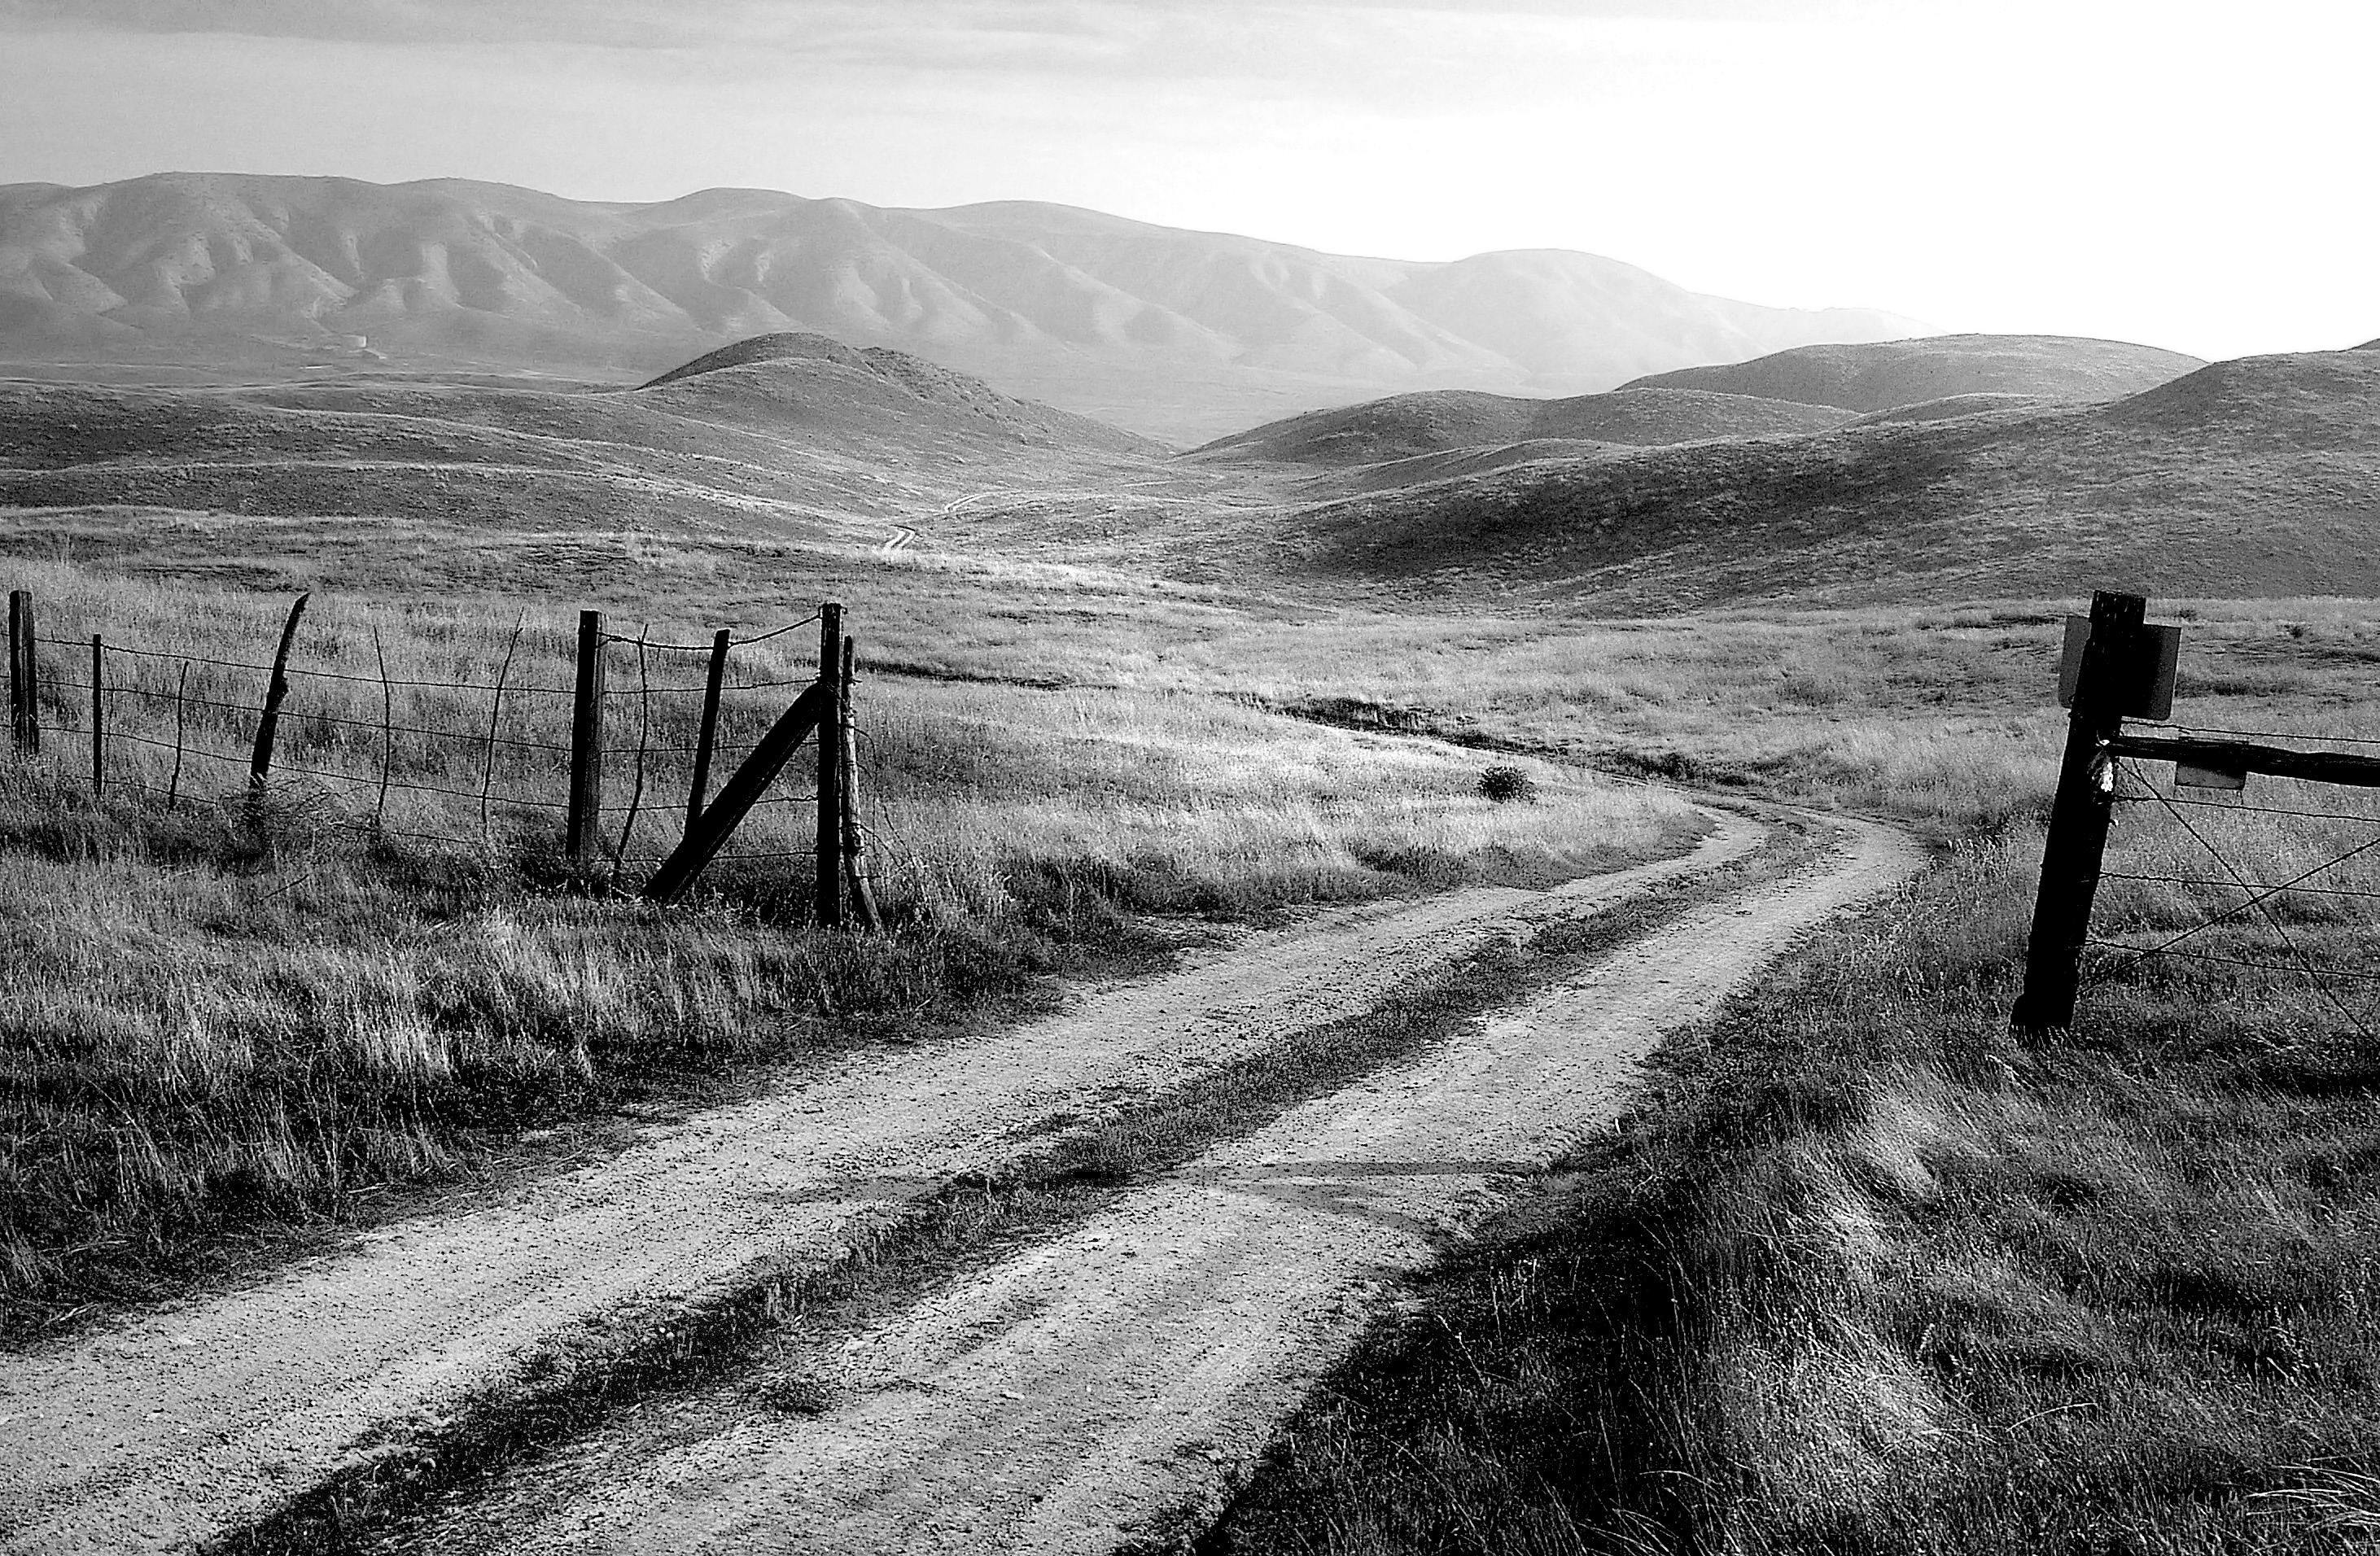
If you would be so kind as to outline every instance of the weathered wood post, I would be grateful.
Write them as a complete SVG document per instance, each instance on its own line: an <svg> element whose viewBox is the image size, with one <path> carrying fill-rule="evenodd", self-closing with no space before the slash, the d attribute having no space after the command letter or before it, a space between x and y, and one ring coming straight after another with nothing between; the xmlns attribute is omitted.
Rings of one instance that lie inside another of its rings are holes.
<svg viewBox="0 0 2380 1556"><path fill-rule="evenodd" d="M831 601L820 606L821 631L818 683L828 698L828 711L820 725L817 761L815 918L821 927L840 927L844 921L842 881L842 757L844 712L840 701L843 605Z"/></svg>
<svg viewBox="0 0 2380 1556"><path fill-rule="evenodd" d="M580 614L573 706L565 848L572 864L583 868L592 863L598 847L602 796L602 766L604 675L604 614L584 609Z"/></svg>
<svg viewBox="0 0 2380 1556"><path fill-rule="evenodd" d="M690 834L700 820L706 799L710 771L714 752L716 727L725 669L732 641L731 630L723 628L715 633L710 659L687 806L686 830Z"/></svg>
<svg viewBox="0 0 2380 1556"><path fill-rule="evenodd" d="M95 632L91 638L91 745L92 790L95 796L103 795L105 786L105 663L103 636Z"/></svg>
<svg viewBox="0 0 2380 1556"><path fill-rule="evenodd" d="M880 931L883 924L866 869L863 831L858 813L858 791L855 723L852 711L852 687L856 671L856 641L845 636L842 645L835 722L840 731L840 797L842 805L842 867L850 900L863 928L870 932Z"/></svg>
<svg viewBox="0 0 2380 1556"><path fill-rule="evenodd" d="M700 822L685 838L642 889L647 899L664 904L675 902L717 853L813 729L822 733L832 722L832 687L813 683L789 706L706 808Z"/></svg>
<svg viewBox="0 0 2380 1556"><path fill-rule="evenodd" d="M33 598L29 590L16 590L9 594L9 662L13 741L19 755L38 755L40 748L39 687L36 618Z"/></svg>
<svg viewBox="0 0 2380 1556"><path fill-rule="evenodd" d="M289 688L285 676L286 666L302 615L311 593L301 593L293 603L284 626L271 668L251 756L250 788L262 789L267 783L273 759L279 711Z"/></svg>
<svg viewBox="0 0 2380 1556"><path fill-rule="evenodd" d="M2029 942L2023 991L2011 1012L2011 1026L2022 1034L2070 1027L2079 983L2079 965L2102 867L2114 798L2112 759L2105 746L2120 733L2124 713L2137 680L2146 602L2142 595L2100 590L2094 595L2090 627L2073 692L2068 735L2046 836Z"/></svg>

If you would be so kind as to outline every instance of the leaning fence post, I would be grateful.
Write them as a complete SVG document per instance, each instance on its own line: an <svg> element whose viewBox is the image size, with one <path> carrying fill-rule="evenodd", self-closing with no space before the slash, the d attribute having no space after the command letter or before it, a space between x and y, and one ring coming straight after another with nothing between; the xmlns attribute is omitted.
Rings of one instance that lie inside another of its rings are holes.
<svg viewBox="0 0 2380 1556"><path fill-rule="evenodd" d="M2022 1033L2070 1027L2079 983L2081 957L2101 870L2113 807L2112 766L2105 744L2121 732L2130 667L2143 626L2146 600L2141 595L2102 590L2094 594L2090 635L2082 651L2061 765L2045 846L2028 950L2023 991L2011 1011L2011 1026Z"/></svg>
<svg viewBox="0 0 2380 1556"><path fill-rule="evenodd" d="M601 786L604 614L601 611L584 610L580 614L572 723L566 837L567 857L581 868L591 862L597 848L602 798Z"/></svg>
<svg viewBox="0 0 2380 1556"><path fill-rule="evenodd" d="M15 747L21 755L38 755L40 747L38 653L34 602L30 590L11 590L9 604L9 653L12 727Z"/></svg>
<svg viewBox="0 0 2380 1556"><path fill-rule="evenodd" d="M91 743L92 791L95 796L103 794L105 784L105 673L103 636L95 632L91 638Z"/></svg>
<svg viewBox="0 0 2380 1556"><path fill-rule="evenodd" d="M829 699L827 715L821 723L817 761L815 918L821 927L840 927L843 922L841 766L843 743L838 703L843 640L843 605L831 601L820 607L821 632L818 682Z"/></svg>
<svg viewBox="0 0 2380 1556"><path fill-rule="evenodd" d="M273 756L279 710L289 688L285 676L285 668L305 607L311 594L306 591L296 599L285 620L272 665L251 758L250 788L261 789L267 784Z"/></svg>
<svg viewBox="0 0 2380 1556"><path fill-rule="evenodd" d="M724 673L733 637L729 629L722 628L714 635L701 713L687 806L686 830L689 834L700 819L706 798Z"/></svg>

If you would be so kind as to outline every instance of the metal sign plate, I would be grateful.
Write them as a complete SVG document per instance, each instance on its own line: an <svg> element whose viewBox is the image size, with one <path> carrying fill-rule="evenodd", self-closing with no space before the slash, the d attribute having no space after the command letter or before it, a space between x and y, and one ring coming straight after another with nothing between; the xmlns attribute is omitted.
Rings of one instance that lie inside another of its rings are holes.
<svg viewBox="0 0 2380 1556"><path fill-rule="evenodd" d="M2206 768L2185 762L2176 761L2173 784L2178 788L2240 792L2244 790L2246 774L2243 771Z"/></svg>
<svg viewBox="0 0 2380 1556"><path fill-rule="evenodd" d="M2145 624L2141 630L2142 654L2130 668L2126 693L2119 700L2119 710L2124 717L2161 721L2170 718L2181 632L2178 625ZM2059 673L2058 705L2070 708L2079 676L2083 650L2092 633L2088 616L2070 615L2065 618L2065 638Z"/></svg>

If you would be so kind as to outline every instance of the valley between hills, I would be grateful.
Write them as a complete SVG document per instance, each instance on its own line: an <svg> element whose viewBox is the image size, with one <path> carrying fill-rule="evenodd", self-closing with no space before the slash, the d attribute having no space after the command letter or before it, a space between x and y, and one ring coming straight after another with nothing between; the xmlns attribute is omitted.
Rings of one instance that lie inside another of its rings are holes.
<svg viewBox="0 0 2380 1556"><path fill-rule="evenodd" d="M42 614L44 745L0 768L1 1423L30 1444L0 1470L0 1550L2300 1550L2367 1513L2380 1460L2380 1170L2370 1149L2374 808L2358 793L2263 778L2241 804L2191 797L2146 762L2109 766L2121 807L2074 1028L2020 1039L2008 1027L2066 719L2054 702L2061 617L2097 589L2136 590L2185 628L2174 724L2328 748L2380 743L2380 349L2217 361L2062 336L1911 335L1889 318L1779 319L1558 255L1400 267L1019 206L911 213L723 190L658 207L588 207L495 187L179 177L94 190L0 189L0 552ZM748 750L813 672L810 614L836 599L856 639L858 785L882 933L814 924L808 777L783 780L692 900L663 908L634 890L689 829L700 645L735 630L728 749ZM609 613L611 785L592 864L559 849L577 611ZM251 738L264 659L301 590L280 773L259 790L182 759ZM93 792L88 652L115 669L110 786ZM1633 320L1544 328L1546 298L1585 291ZM2241 879L2320 884L2243 913Z"/></svg>

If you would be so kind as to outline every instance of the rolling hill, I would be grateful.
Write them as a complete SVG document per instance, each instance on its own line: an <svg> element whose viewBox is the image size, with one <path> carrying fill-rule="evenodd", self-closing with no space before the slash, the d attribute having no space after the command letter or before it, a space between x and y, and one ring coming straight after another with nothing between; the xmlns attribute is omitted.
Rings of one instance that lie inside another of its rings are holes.
<svg viewBox="0 0 2380 1556"><path fill-rule="evenodd" d="M736 423L778 434L797 430L847 447L895 444L913 458L929 463L977 444L1018 445L1156 456L1166 451L1155 442L1045 405L1001 394L981 381L887 347L856 349L816 334L783 333L754 337L714 351L651 381L638 393L640 401L710 421Z"/></svg>
<svg viewBox="0 0 2380 1556"><path fill-rule="evenodd" d="M714 189L651 205L576 201L512 187L446 179L389 186L334 178L173 173L90 188L0 185L0 358L24 363L350 370L384 364L415 374L471 369L638 379L743 336L798 331L924 355L1020 394L1179 442L1198 442L1293 411L1423 386L1560 394L1604 390L1637 374L1805 344L1906 336L1921 325L1873 310L1772 309L1694 294L1623 263L1580 253L1523 250L1434 264L1340 256L1248 237L1172 229L1061 206L1012 201L936 211L888 209L762 190Z"/></svg>
<svg viewBox="0 0 2380 1556"><path fill-rule="evenodd" d="M2140 345L2064 336L1964 334L1864 344L1807 346L1742 362L1684 369L1637 379L1628 388L1691 389L1787 400L1864 414L1979 393L2064 400L2105 400L2140 392L2206 365L2201 359Z"/></svg>
<svg viewBox="0 0 2380 1556"><path fill-rule="evenodd" d="M1519 598L1619 613L1768 603L1816 605L1899 601L2071 597L2097 587L2133 587L2159 596L2380 595L2380 354L2336 351L2250 359L2213 365L2120 401L1852 426L1800 438L1706 443L1538 460L1315 504L1276 539L1283 565L1346 585L1433 597Z"/></svg>
<svg viewBox="0 0 2380 1556"><path fill-rule="evenodd" d="M441 580L502 580L536 557L627 557L659 543L679 548L878 544L900 522L992 489L1161 477L1160 445L1096 422L999 394L978 382L887 349L858 352L816 337L770 337L689 365L642 389L561 390L370 377L293 384L183 389L0 381L0 507L72 511L88 542L132 555L200 537L202 553L250 557L296 549L316 571L380 565Z"/></svg>
<svg viewBox="0 0 2380 1556"><path fill-rule="evenodd" d="M1713 438L1791 434L1830 428L1846 419L1842 412L1791 402L1694 390L1633 389L1591 395L1539 400L1455 390L1409 395L1284 419L1212 443L1198 453L1327 466L1344 466L1538 439L1632 445L1655 445Z"/></svg>

